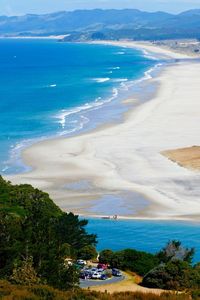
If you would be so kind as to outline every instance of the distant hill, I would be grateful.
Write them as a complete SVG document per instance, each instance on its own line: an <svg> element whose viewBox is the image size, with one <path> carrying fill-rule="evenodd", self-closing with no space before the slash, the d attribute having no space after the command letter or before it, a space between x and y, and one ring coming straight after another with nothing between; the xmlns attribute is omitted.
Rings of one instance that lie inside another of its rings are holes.
<svg viewBox="0 0 200 300"><path fill-rule="evenodd" d="M133 9L116 10L112 9L107 10L97 9L92 10L78 10L70 12L60 12L42 15L36 15L30 14L23 16L11 16L13 17L0 16L0 36L37 36L69 34L66 40L104 39L118 39L122 38L137 39L139 40L179 38L200 38L200 9L187 11L177 15L175 15L163 12L157 12L151 13Z"/></svg>

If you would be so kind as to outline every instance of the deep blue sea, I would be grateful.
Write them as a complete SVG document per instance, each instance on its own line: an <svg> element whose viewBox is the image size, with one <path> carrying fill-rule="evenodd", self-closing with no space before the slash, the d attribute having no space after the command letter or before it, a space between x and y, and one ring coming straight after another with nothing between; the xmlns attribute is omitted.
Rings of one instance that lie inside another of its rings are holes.
<svg viewBox="0 0 200 300"><path fill-rule="evenodd" d="M23 148L38 140L58 135L70 135L94 128L103 122L118 121L122 117L122 113L127 110L128 106L122 105L120 101L132 95L133 90L138 89L137 80L149 77L149 70L159 63L136 50L111 46L63 43L52 40L26 40L0 39L0 171L1 175L27 170L20 158L20 153ZM98 235L99 242L98 249L109 248L116 250L131 247L156 253L169 239L180 239L185 246L194 246L198 250L195 259L200 261L200 224L194 224L178 222L118 221L91 219L87 229Z"/></svg>
<svg viewBox="0 0 200 300"><path fill-rule="evenodd" d="M97 247L99 251L104 249L121 250L127 248L132 248L153 253L157 252L166 245L169 240L177 240L181 241L183 246L188 247L194 247L195 251L194 262L200 262L200 224L196 223L177 221L169 221L123 220L116 220L94 219L89 218L89 222L87 226L88 232L97 234L98 238L98 243Z"/></svg>
<svg viewBox="0 0 200 300"><path fill-rule="evenodd" d="M79 131L94 127L103 122L118 118L125 108L117 104L121 96L129 93L132 86L132 81L144 77L147 71L155 65L155 61L146 57L140 52L132 49L100 45L78 44L63 43L52 40L28 40L0 39L0 46L0 170L2 174L16 173L25 170L20 159L20 151L26 146L37 140L59 135L75 134Z"/></svg>

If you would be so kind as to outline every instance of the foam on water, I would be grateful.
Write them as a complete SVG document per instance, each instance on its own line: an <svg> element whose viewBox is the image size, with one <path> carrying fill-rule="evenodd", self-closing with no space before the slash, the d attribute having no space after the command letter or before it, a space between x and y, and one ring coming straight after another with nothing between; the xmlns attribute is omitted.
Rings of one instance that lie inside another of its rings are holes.
<svg viewBox="0 0 200 300"><path fill-rule="evenodd" d="M111 79L108 77L104 78L93 78L95 79L92 79L98 83L103 83L108 81Z"/></svg>
<svg viewBox="0 0 200 300"><path fill-rule="evenodd" d="M60 123L63 129L64 128L65 128L67 117L84 111L88 111L94 109L99 108L106 103L108 103L115 99L118 95L118 90L117 88L113 88L113 92L111 97L107 99L103 100L101 99L103 98L99 97L92 102L88 103L85 103L84 105L68 110L62 110L59 114L55 115L55 118L58 119L58 123Z"/></svg>
<svg viewBox="0 0 200 300"><path fill-rule="evenodd" d="M126 53L123 51L118 51L120 52L116 52L115 54L120 55L124 55Z"/></svg>
<svg viewBox="0 0 200 300"><path fill-rule="evenodd" d="M5 149L1 146L0 162L2 173L12 173L27 170L26 166L23 166L20 155L23 149L38 141L56 136L67 135L72 135L100 124L107 121L111 121L109 114L116 115L125 109L119 107L119 100L123 98L124 92L128 92L138 82L149 79L152 70L148 71L155 63L151 60L144 58L140 52L127 48L119 51L124 54L115 57L116 47L111 46L58 43L54 41L27 41L23 40L9 41L0 40L3 56L0 60L0 80L2 80L2 87L0 87L0 95L6 95L5 102L9 109L4 112L5 106L2 101L1 117L3 124L9 124L10 120L15 131L3 127L2 141ZM5 58L14 50L16 52L11 56L16 56L15 65ZM9 110L11 106L20 109ZM16 72L10 73L14 66ZM6 86L10 98L7 98ZM10 74L17 76L10 79ZM98 112L101 108L104 113ZM110 77L106 76L109 71Z"/></svg>

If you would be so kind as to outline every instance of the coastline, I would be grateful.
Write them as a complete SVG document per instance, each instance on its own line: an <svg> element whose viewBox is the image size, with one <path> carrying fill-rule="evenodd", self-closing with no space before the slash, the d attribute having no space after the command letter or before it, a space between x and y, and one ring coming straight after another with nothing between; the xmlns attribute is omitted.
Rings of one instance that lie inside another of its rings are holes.
<svg viewBox="0 0 200 300"><path fill-rule="evenodd" d="M89 211L96 199L100 198L104 195L117 195L122 192L139 193L150 201L150 206L135 215L131 214L120 218L136 219L175 220L200 220L200 203L198 203L198 190L199 174L182 168L171 162L160 154L163 151L192 145L197 143L199 133L196 119L190 124L187 111L188 103L183 91L179 91L180 95L175 95L174 90L181 88L179 86L190 87L190 94L194 96L195 104L200 109L197 99L200 93L197 89L198 83L198 74L200 70L200 63L188 62L178 62L172 66L166 67L159 76L148 81L159 83L158 91L151 101L142 104L127 113L123 123L104 126L91 132L68 138L58 138L38 143L24 150L23 157L26 164L33 167L32 172L6 177L14 183L29 183L48 192L58 205L62 208L83 215L96 216ZM157 47L150 48L141 43L113 42L112 45L142 49L163 58L176 59L189 59L188 55L179 54ZM74 191L64 188L67 184L83 181L87 180L91 187L87 189ZM178 121L184 127L182 131L174 130ZM192 80L197 75L193 89L196 89L196 95L192 90ZM180 136L181 132L186 132L187 140ZM181 110L173 114L174 108L179 108L184 105ZM195 133L191 137L192 128L196 127ZM169 115L164 122L166 111ZM185 189L185 184L189 185L189 190ZM193 195L189 195L193 186ZM163 141L163 134L167 135ZM194 187L192 182L197 183ZM104 44L109 43L104 40Z"/></svg>
<svg viewBox="0 0 200 300"><path fill-rule="evenodd" d="M174 60L184 59L199 58L199 56L194 54L192 56L187 53L184 53L176 52L173 50L169 49L159 46L153 44L149 42L143 41L131 41L127 40L113 41L106 40L102 41L87 42L91 44L95 44L110 45L119 47L132 48L137 49L143 51L143 53L151 56L156 58L163 59L176 59Z"/></svg>
<svg viewBox="0 0 200 300"><path fill-rule="evenodd" d="M45 39L43 40L50 39L54 39L59 40L63 39L68 36L68 34L66 35L57 35L41 36L0 36L0 39Z"/></svg>

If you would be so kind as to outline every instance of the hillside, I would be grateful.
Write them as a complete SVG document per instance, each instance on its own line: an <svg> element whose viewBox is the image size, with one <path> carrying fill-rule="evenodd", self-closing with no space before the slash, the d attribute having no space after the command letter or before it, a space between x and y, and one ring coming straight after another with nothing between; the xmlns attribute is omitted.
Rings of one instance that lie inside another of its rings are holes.
<svg viewBox="0 0 200 300"><path fill-rule="evenodd" d="M24 16L14 16L10 17L2 16L0 18L0 36L37 36L54 35L67 34L71 35L66 40L93 39L114 39L127 38L139 40L180 38L200 38L200 10L192 10L176 15L163 12L156 12L152 13L131 9L117 10L111 9L107 10L96 9L92 10L78 10L70 12L60 12L42 15L33 15L29 14Z"/></svg>
<svg viewBox="0 0 200 300"><path fill-rule="evenodd" d="M79 218L71 213L62 212L54 203L47 194L29 185L12 185L0 176L0 273L0 279L7 279L16 284L31 284L46 283L50 285L61 289L69 287L79 282L79 276L73 266L66 267L64 262L66 257L71 257L78 258L80 254L84 253L86 247L90 246L90 248L96 246L96 236L91 234L87 234L85 227L87 224L87 220L79 220Z"/></svg>

